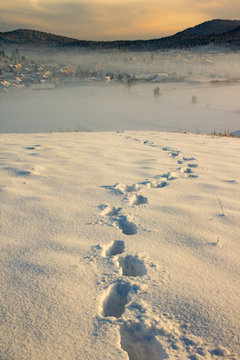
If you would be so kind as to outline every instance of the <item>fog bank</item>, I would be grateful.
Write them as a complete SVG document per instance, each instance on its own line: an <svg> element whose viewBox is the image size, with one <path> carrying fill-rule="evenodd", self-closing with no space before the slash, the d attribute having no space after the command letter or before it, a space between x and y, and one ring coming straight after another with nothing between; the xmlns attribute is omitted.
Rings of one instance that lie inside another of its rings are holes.
<svg viewBox="0 0 240 360"><path fill-rule="evenodd" d="M178 83L164 83L158 84L160 95L157 99L152 95L156 84L139 84L130 88L122 85L106 85L100 84L41 91L26 90L0 95L0 132L5 133L9 132L18 133L58 131L101 131L124 130L165 130L176 131L181 130L208 132L214 131L239 130L240 126L240 114L239 95L240 85L222 86L208 86ZM197 99L196 104L191 104L193 93Z"/></svg>

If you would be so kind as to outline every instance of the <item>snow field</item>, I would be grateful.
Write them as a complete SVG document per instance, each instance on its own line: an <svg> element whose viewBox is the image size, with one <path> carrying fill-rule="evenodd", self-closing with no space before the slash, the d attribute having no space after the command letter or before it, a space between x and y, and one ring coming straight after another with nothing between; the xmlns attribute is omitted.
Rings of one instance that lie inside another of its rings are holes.
<svg viewBox="0 0 240 360"><path fill-rule="evenodd" d="M1 282L1 331L3 335L0 351L1 359L128 359L133 360L192 359L237 359L239 355L239 226L240 215L237 197L240 184L239 151L239 139L219 138L203 135L139 131L135 132L25 134L1 134L0 194L1 198L1 263L3 271Z"/></svg>

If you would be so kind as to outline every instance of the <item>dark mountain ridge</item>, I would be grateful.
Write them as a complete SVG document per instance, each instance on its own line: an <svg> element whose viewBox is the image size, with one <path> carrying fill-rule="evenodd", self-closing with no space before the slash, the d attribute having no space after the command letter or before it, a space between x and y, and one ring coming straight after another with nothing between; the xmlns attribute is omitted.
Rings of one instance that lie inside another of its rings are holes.
<svg viewBox="0 0 240 360"><path fill-rule="evenodd" d="M209 45L216 45L240 49L240 20L228 20L214 19L216 20L207 21L196 26L186 29L171 36L147 40L129 40L107 41L93 41L81 40L52 34L35 30L20 29L9 32L0 33L0 46L7 46L11 45L18 46L47 47L68 48L75 47L93 50L110 49L114 49L142 51L149 51L171 49L178 49Z"/></svg>
<svg viewBox="0 0 240 360"><path fill-rule="evenodd" d="M201 36L206 35L214 35L226 33L232 31L237 27L240 26L240 20L229 20L215 19L213 20L207 21L193 27L191 27L176 34L177 35L197 35Z"/></svg>

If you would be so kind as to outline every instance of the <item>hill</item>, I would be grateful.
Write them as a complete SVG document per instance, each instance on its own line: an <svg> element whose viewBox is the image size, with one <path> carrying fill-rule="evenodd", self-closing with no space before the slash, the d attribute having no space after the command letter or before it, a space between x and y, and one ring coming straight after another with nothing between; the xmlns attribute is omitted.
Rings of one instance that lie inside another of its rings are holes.
<svg viewBox="0 0 240 360"><path fill-rule="evenodd" d="M222 34L226 33L230 31L234 31L235 28L240 26L240 20L227 20L215 19L213 20L204 22L196 26L187 29L178 33L178 35L196 35L200 36L207 35L213 35Z"/></svg>
<svg viewBox="0 0 240 360"><path fill-rule="evenodd" d="M27 45L48 46L64 46L68 45L72 46L76 45L80 46L85 43L89 43L92 41L82 41L75 39L44 32L35 30L27 29L18 29L10 32L0 33L0 42L7 44Z"/></svg>
<svg viewBox="0 0 240 360"><path fill-rule="evenodd" d="M217 19L205 22L177 33L171 36L156 39L144 40L95 41L88 41L75 39L34 30L20 29L9 32L0 33L0 46L7 46L11 45L18 46L49 47L66 48L74 47L90 49L91 50L113 49L143 51L149 51L171 49L188 48L213 44L213 45L226 46L233 48L240 48L240 20L226 20Z"/></svg>

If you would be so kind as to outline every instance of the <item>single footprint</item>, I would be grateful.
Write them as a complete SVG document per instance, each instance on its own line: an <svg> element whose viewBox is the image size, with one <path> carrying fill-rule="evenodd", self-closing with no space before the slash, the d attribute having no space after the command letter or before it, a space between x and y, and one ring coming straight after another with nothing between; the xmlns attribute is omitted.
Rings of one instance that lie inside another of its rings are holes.
<svg viewBox="0 0 240 360"><path fill-rule="evenodd" d="M125 310L125 306L128 302L128 294L131 288L130 284L127 282L122 282L115 284L111 287L109 292L103 302L103 307L102 312L104 317L108 317L112 316L116 318L122 317L121 316Z"/></svg>
<svg viewBox="0 0 240 360"><path fill-rule="evenodd" d="M162 188L167 186L168 185L169 185L167 181L162 181L152 180L154 181L150 181L146 183L146 186L150 188Z"/></svg>
<svg viewBox="0 0 240 360"><path fill-rule="evenodd" d="M178 176L177 172L173 171L171 173L170 171L167 175L167 179L171 181L172 180L174 180L178 178Z"/></svg>
<svg viewBox="0 0 240 360"><path fill-rule="evenodd" d="M193 164L189 163L188 166L188 167L193 168L197 168L198 166L198 164L191 163Z"/></svg>
<svg viewBox="0 0 240 360"><path fill-rule="evenodd" d="M125 193L124 192L125 186L124 185L120 183L115 183L117 184L110 186L112 185L104 185L100 187L107 189L108 189L113 192L113 193L117 195L121 195Z"/></svg>
<svg viewBox="0 0 240 360"><path fill-rule="evenodd" d="M29 150L40 150L38 149L42 146L40 145L35 145L27 147L24 149Z"/></svg>
<svg viewBox="0 0 240 360"><path fill-rule="evenodd" d="M122 270L122 275L125 276L130 276L134 277L146 275L147 271L143 261L140 259L139 259L137 255L133 256L131 255L127 255L123 257L119 257L118 261L120 266Z"/></svg>
<svg viewBox="0 0 240 360"><path fill-rule="evenodd" d="M180 153L180 151L174 151L169 154L173 157L178 157Z"/></svg>
<svg viewBox="0 0 240 360"><path fill-rule="evenodd" d="M189 174L188 177L191 178L198 178L198 175L194 174Z"/></svg>
<svg viewBox="0 0 240 360"><path fill-rule="evenodd" d="M3 169L11 173L16 176L21 176L26 177L24 176L29 176L33 173L31 171L18 169L19 168L9 167L4 167Z"/></svg>
<svg viewBox="0 0 240 360"><path fill-rule="evenodd" d="M193 157L183 157L182 159L185 161L192 161L197 160Z"/></svg>
<svg viewBox="0 0 240 360"><path fill-rule="evenodd" d="M193 171L192 169L188 167L188 169L187 167L184 171L184 173L190 174L194 172Z"/></svg>
<svg viewBox="0 0 240 360"><path fill-rule="evenodd" d="M109 257L117 255L123 253L125 248L125 242L121 240L115 240L108 246L104 252L104 256Z"/></svg>
<svg viewBox="0 0 240 360"><path fill-rule="evenodd" d="M183 167L179 169L180 173L186 174L190 174L194 172L193 171L191 168L187 167Z"/></svg>
<svg viewBox="0 0 240 360"><path fill-rule="evenodd" d="M129 322L124 322L120 329L121 343L121 348L127 352L130 360L163 360L169 358L160 342L156 338L156 330L151 326L149 327L145 325L143 321L136 322L128 321Z"/></svg>
<svg viewBox="0 0 240 360"><path fill-rule="evenodd" d="M106 216L117 216L121 210L120 206L119 208L113 207L106 205L102 204L98 206L101 211L101 215Z"/></svg>
<svg viewBox="0 0 240 360"><path fill-rule="evenodd" d="M142 195L138 195L134 194L129 200L131 205L138 205L147 204L148 202L148 201L147 197L145 197Z"/></svg>
<svg viewBox="0 0 240 360"><path fill-rule="evenodd" d="M138 184L134 184L132 185L126 185L124 189L126 192L131 192L140 190L139 189L139 188Z"/></svg>
<svg viewBox="0 0 240 360"><path fill-rule="evenodd" d="M137 232L137 227L128 217L124 215L120 215L118 219L117 220L118 225L121 230L123 234L128 235L135 235Z"/></svg>

